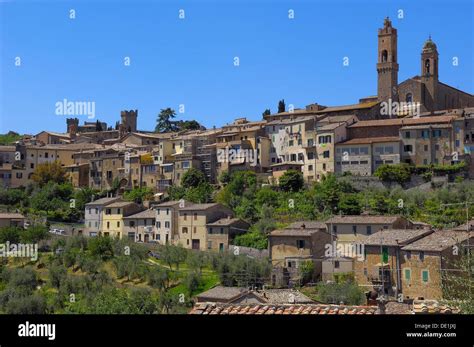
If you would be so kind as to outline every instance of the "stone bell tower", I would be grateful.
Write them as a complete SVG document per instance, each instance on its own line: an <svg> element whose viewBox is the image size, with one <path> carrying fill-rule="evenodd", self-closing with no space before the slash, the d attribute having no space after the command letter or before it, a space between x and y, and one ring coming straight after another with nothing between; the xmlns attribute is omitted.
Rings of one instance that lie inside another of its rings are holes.
<svg viewBox="0 0 474 347"><path fill-rule="evenodd" d="M393 28L390 20L387 16L384 21L384 27L378 30L378 59L377 61L378 85L377 91L378 101L386 101L390 99L393 101L398 101L398 74L399 66L397 62L397 30Z"/></svg>

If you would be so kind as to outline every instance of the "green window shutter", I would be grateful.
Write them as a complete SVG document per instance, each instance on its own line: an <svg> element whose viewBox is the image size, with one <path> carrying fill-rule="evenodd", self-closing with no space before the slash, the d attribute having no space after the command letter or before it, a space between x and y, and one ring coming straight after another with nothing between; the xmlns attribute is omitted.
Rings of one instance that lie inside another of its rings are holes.
<svg viewBox="0 0 474 347"><path fill-rule="evenodd" d="M388 249L387 247L383 247L382 250L382 262L384 263L388 263Z"/></svg>
<svg viewBox="0 0 474 347"><path fill-rule="evenodd" d="M405 279L409 281L411 278L411 270L409 269L405 269Z"/></svg>
<svg viewBox="0 0 474 347"><path fill-rule="evenodd" d="M422 278L423 282L428 282L429 277L429 273L428 270L423 270L422 273Z"/></svg>

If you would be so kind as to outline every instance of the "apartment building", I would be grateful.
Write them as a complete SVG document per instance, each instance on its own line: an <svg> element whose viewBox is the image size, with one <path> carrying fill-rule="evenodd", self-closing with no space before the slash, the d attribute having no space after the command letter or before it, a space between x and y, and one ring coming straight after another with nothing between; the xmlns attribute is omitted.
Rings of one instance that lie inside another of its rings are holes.
<svg viewBox="0 0 474 347"><path fill-rule="evenodd" d="M369 236L363 241L365 248L365 256L363 261L354 261L355 277L359 285L365 286L367 290L381 289L382 293L391 296L398 297L402 287L402 280L400 271L397 270L401 268L401 253L403 247L424 237L432 233L434 230L426 229L387 229L375 233Z"/></svg>
<svg viewBox="0 0 474 347"><path fill-rule="evenodd" d="M13 187L12 176L13 164L15 161L15 156L16 150L15 146L0 146L0 187L5 188Z"/></svg>
<svg viewBox="0 0 474 347"><path fill-rule="evenodd" d="M306 116L304 117L298 117L287 119L274 120L267 123L265 128L267 136L271 141L270 154L271 168L278 168L277 164L284 164L288 163L295 164L301 164L300 170L302 171L305 181L310 182L314 180L316 163L315 128L316 121L314 116Z"/></svg>
<svg viewBox="0 0 474 347"><path fill-rule="evenodd" d="M223 252L228 250L230 245L236 236L241 235L247 232L250 226L250 224L238 218L232 218L229 214L228 216L207 224L207 249L209 250Z"/></svg>
<svg viewBox="0 0 474 347"><path fill-rule="evenodd" d="M155 212L155 223L156 235L159 235L158 239L161 244L175 243L179 238L179 227L178 222L179 218L179 209L185 207L192 205L192 203L182 200L177 201L169 201L154 205L153 208Z"/></svg>
<svg viewBox="0 0 474 347"><path fill-rule="evenodd" d="M328 123L318 124L316 130L316 161L315 178L318 182L324 175L335 172L335 144L345 140L347 138L346 127L347 125L344 121L339 123Z"/></svg>
<svg viewBox="0 0 474 347"><path fill-rule="evenodd" d="M428 299L442 299L443 295L442 290L444 282L443 274L447 274L450 270L450 275L469 275L459 273L456 269L459 265L460 258L466 255L469 249L467 245L474 245L474 232L468 232L449 230L441 230L432 233L403 247L400 254L401 291L403 294L404 299L415 299L419 298Z"/></svg>
<svg viewBox="0 0 474 347"><path fill-rule="evenodd" d="M148 209L131 215L123 217L123 236L134 242L148 242L152 241L159 242L161 241L161 235L157 231L155 227L156 215L155 211L152 209Z"/></svg>
<svg viewBox="0 0 474 347"><path fill-rule="evenodd" d="M144 209L139 205L133 202L130 202L118 200L104 207L102 213L102 225L101 232L103 236L109 236L115 238L120 238L124 236L124 218L137 213Z"/></svg>
<svg viewBox="0 0 474 347"><path fill-rule="evenodd" d="M389 137L356 138L336 144L336 168L335 172L341 174L349 172L355 175L366 176L372 175L378 167L384 164L400 164L400 152L401 142L399 137Z"/></svg>
<svg viewBox="0 0 474 347"><path fill-rule="evenodd" d="M105 197L85 204L85 231L86 235L93 237L98 235L103 228L103 212L105 207L111 204L120 200L120 197Z"/></svg>
<svg viewBox="0 0 474 347"><path fill-rule="evenodd" d="M176 242L187 248L191 249L206 250L208 246L208 224L212 223L218 220L229 216L233 216L233 211L218 203L209 203L205 204L192 204L178 209L178 236Z"/></svg>
<svg viewBox="0 0 474 347"><path fill-rule="evenodd" d="M461 118L452 118L445 122L437 124L403 125L400 129L400 136L402 144L402 150L401 154L403 162L416 165L443 164L449 164L459 161L464 157L465 151L464 145L465 131L464 120Z"/></svg>
<svg viewBox="0 0 474 347"><path fill-rule="evenodd" d="M216 144L215 144L217 159L217 177L223 172L231 172L241 170L250 170L258 172L262 172L270 167L270 163L271 140L265 135L265 127L266 121L250 122L244 118L240 118L235 120L233 124L228 124L222 127L222 133L216 136Z"/></svg>
<svg viewBox="0 0 474 347"><path fill-rule="evenodd" d="M360 242L369 236L381 230L394 229L411 229L412 225L410 221L401 216L375 215L343 215L339 216L333 216L325 222L329 231L335 236L337 237L337 241L341 243L353 243Z"/></svg>
<svg viewBox="0 0 474 347"><path fill-rule="evenodd" d="M294 223L284 229L275 230L271 232L268 239L269 245L269 254L273 268L272 277L272 285L277 286L287 285L290 281L298 281L301 275L298 270L301 263L309 261L314 263L316 277L320 276L322 268L319 260L324 256L326 244L332 243L332 236L328 233L325 223L304 221Z"/></svg>

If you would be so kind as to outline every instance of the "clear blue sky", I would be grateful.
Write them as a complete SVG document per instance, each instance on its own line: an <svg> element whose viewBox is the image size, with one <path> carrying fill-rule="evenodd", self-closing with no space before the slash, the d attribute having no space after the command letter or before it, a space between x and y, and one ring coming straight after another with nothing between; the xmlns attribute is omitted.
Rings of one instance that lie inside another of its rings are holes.
<svg viewBox="0 0 474 347"><path fill-rule="evenodd" d="M433 1L397 1L393 0L365 1L178 1L0 1L0 80L0 133L12 130L22 133L36 133L42 130L66 131L65 116L55 115L55 103L65 98L72 101L95 101L97 118L113 126L123 109L139 109L138 127L142 130L153 130L159 109L184 104L186 113L177 115L179 119L195 119L208 127L219 126L240 116L259 120L264 109L269 108L274 112L279 99L284 98L287 104L302 107L313 102L331 106L355 103L362 97L376 94L376 72L377 28L382 26L384 17L388 15L398 30L399 82L420 72L420 49L430 33L438 46L440 57L440 80L470 93L474 92L473 43L473 2L469 0ZM124 67L123 58L130 56L132 66ZM76 10L76 20L69 20L70 8ZM295 10L295 20L288 19L288 9ZM459 57L459 67L452 66L452 56ZM398 9L404 10L404 20L397 19ZM350 65L344 68L342 61L345 56L349 57ZM236 56L240 58L240 67L235 67L232 61ZM186 18L178 19L179 9L184 9ZM16 56L21 57L21 67L15 67ZM88 118L82 115L81 124Z"/></svg>

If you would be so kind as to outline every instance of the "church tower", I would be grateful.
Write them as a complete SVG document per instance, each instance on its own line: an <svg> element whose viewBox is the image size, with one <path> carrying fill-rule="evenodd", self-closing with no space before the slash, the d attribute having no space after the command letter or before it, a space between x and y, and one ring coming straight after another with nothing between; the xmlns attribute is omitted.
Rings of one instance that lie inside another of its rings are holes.
<svg viewBox="0 0 474 347"><path fill-rule="evenodd" d="M438 109L437 101L438 83L438 53L436 44L432 41L430 36L424 45L421 54L421 80L424 86L424 90L422 96L422 102L427 110L432 111Z"/></svg>
<svg viewBox="0 0 474 347"><path fill-rule="evenodd" d="M397 62L397 30L391 26L393 25L387 16L384 21L384 27L378 30L378 60L377 64L378 80L378 86L377 91L378 101L386 101L390 99L393 101L398 101L398 74L399 66Z"/></svg>

